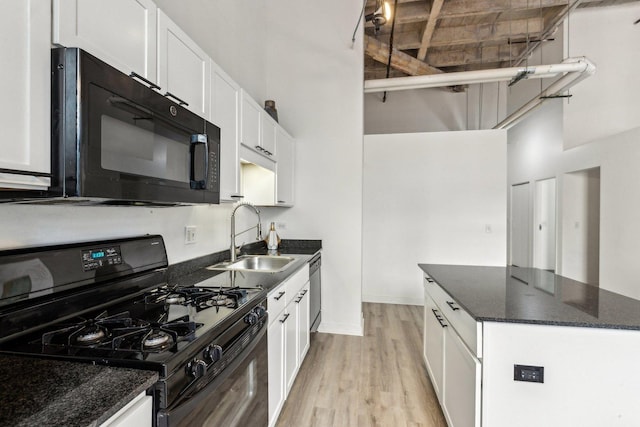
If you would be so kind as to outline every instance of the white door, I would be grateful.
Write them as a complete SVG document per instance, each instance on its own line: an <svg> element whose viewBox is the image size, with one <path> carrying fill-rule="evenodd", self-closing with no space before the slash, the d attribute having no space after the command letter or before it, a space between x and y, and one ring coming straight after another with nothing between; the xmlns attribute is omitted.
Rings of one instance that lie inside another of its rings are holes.
<svg viewBox="0 0 640 427"><path fill-rule="evenodd" d="M450 427L480 427L481 377L481 363L476 359L453 329L449 327L445 332L445 353L443 409L448 419Z"/></svg>
<svg viewBox="0 0 640 427"><path fill-rule="evenodd" d="M0 47L3 53L3 66L0 87L4 101L0 105L0 169L40 173L44 176L35 176L0 172L0 188L16 188L46 190L50 183L50 178L45 176L50 170L50 71L51 67L50 38L51 10L38 0L9 0L0 2Z"/></svg>
<svg viewBox="0 0 640 427"><path fill-rule="evenodd" d="M529 267L530 251L530 232L531 224L530 220L529 195L529 182L511 186L511 231L510 236L511 260L509 264L520 267Z"/></svg>
<svg viewBox="0 0 640 427"><path fill-rule="evenodd" d="M268 386L269 408L269 425L273 426L284 402L284 326L281 321L285 313L281 313L278 319L272 322L267 331L268 343Z"/></svg>
<svg viewBox="0 0 640 427"><path fill-rule="evenodd" d="M296 309L296 304L294 300L290 302L285 311L289 316L285 322L285 396L287 395L292 386L296 376L297 370L299 366L298 351L298 313Z"/></svg>
<svg viewBox="0 0 640 427"><path fill-rule="evenodd" d="M437 395L441 400L443 391L444 345L446 321L431 298L425 291L424 314L424 332L423 353L427 369L430 376L432 384Z"/></svg>
<svg viewBox="0 0 640 427"><path fill-rule="evenodd" d="M276 201L277 205L284 206L294 206L294 186L295 170L294 166L295 160L295 141L281 128L277 126L276 135L276 141L278 153L276 166L277 170Z"/></svg>
<svg viewBox="0 0 640 427"><path fill-rule="evenodd" d="M113 66L126 74L134 72L151 81L156 82L156 4L151 0L53 0L53 43L68 47L79 47Z"/></svg>
<svg viewBox="0 0 640 427"><path fill-rule="evenodd" d="M556 267L556 178L551 178L536 182L535 194L534 229L534 248L533 267L551 271L555 271Z"/></svg>
<svg viewBox="0 0 640 427"><path fill-rule="evenodd" d="M240 86L234 81L218 66L212 62L211 101L211 114L210 121L221 128L220 169L220 201L235 201L242 198L240 176L239 139Z"/></svg>
<svg viewBox="0 0 640 427"><path fill-rule="evenodd" d="M599 285L599 279L600 191L600 167L565 174L563 178L562 205L562 268L561 275L593 285Z"/></svg>
<svg viewBox="0 0 640 427"><path fill-rule="evenodd" d="M158 10L158 71L157 75L159 84L162 89L162 93L204 118L209 118L209 111L210 59L202 49L179 27L161 10Z"/></svg>
<svg viewBox="0 0 640 427"><path fill-rule="evenodd" d="M310 299L309 290L310 285L308 281L300 292L300 295L297 300L298 302L298 354L298 359L300 366L309 348L310 340L309 307Z"/></svg>

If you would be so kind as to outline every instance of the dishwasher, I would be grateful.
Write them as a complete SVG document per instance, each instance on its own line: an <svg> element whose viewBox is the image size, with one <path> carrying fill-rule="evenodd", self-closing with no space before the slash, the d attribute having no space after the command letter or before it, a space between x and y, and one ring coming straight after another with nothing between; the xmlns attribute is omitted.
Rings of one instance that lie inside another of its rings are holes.
<svg viewBox="0 0 640 427"><path fill-rule="evenodd" d="M310 289L310 320L311 325L310 330L312 332L316 332L320 323L321 319L321 254L319 253L309 261Z"/></svg>

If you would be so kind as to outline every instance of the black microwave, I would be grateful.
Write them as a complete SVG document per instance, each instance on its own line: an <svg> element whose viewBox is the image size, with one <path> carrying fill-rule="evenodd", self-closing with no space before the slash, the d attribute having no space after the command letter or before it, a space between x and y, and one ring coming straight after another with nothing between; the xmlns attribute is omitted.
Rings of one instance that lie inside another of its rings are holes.
<svg viewBox="0 0 640 427"><path fill-rule="evenodd" d="M78 48L57 48L52 50L52 183L49 196L78 197L130 201L193 203L219 203L219 177L220 129L157 91L158 87L153 84L149 87Z"/></svg>

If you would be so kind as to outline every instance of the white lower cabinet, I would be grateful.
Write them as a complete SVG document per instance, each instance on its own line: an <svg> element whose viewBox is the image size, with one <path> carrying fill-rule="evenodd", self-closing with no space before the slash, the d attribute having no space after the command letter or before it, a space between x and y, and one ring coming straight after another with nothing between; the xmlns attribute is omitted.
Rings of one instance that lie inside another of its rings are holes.
<svg viewBox="0 0 640 427"><path fill-rule="evenodd" d="M294 382L299 365L299 355L297 350L298 338L298 314L295 300L292 300L287 306L285 310L286 315L288 316L285 322L285 379L286 393L288 394Z"/></svg>
<svg viewBox="0 0 640 427"><path fill-rule="evenodd" d="M481 364L468 349L456 332L451 328L447 327L445 332L444 349L443 395L441 402L448 420L450 427L479 427L481 423L480 413L481 403Z"/></svg>
<svg viewBox="0 0 640 427"><path fill-rule="evenodd" d="M269 420L269 427L275 425L287 395L294 382L300 366L309 346L309 272L308 265L306 265L281 284L270 291L267 300L269 316L268 340Z"/></svg>
<svg viewBox="0 0 640 427"><path fill-rule="evenodd" d="M268 330L268 384L269 406L269 426L274 425L285 399L284 376L284 368L283 349L285 345L284 323L283 322L284 313L283 312L274 318L271 318Z"/></svg>
<svg viewBox="0 0 640 427"><path fill-rule="evenodd" d="M300 364L301 366L303 360L307 353L310 345L310 282L307 282L301 291L297 300L298 320L298 352Z"/></svg>
<svg viewBox="0 0 640 427"><path fill-rule="evenodd" d="M432 380L432 384L439 399L442 400L443 380L443 359L444 353L445 325L437 306L425 291L424 318L424 338L423 355L428 372Z"/></svg>
<svg viewBox="0 0 640 427"><path fill-rule="evenodd" d="M152 418L153 414L153 397L143 392L135 398L106 421L99 427L151 427L153 424Z"/></svg>
<svg viewBox="0 0 640 427"><path fill-rule="evenodd" d="M442 299L442 290L432 281L425 282L424 329L423 335L424 341L423 353L427 369L449 427L481 427L481 390L482 366L480 361L469 347L478 348L475 335L468 343L464 341L447 316L450 311L439 305L436 301L449 301L449 298ZM462 331L469 329L474 330L475 325L465 325L458 319L454 323L461 326ZM455 306L456 317L460 315L462 308Z"/></svg>

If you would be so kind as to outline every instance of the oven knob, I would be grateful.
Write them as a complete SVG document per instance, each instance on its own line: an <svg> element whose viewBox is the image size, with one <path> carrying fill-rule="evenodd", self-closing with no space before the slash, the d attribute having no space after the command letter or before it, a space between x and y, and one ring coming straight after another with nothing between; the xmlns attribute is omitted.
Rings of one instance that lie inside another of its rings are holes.
<svg viewBox="0 0 640 427"><path fill-rule="evenodd" d="M247 314L244 319L245 323L249 324L250 325L254 325L258 320L258 316L256 313L250 312L252 313Z"/></svg>
<svg viewBox="0 0 640 427"><path fill-rule="evenodd" d="M207 364L203 360L195 359L187 364L186 368L187 374L195 378L199 378L205 375L207 368Z"/></svg>
<svg viewBox="0 0 640 427"><path fill-rule="evenodd" d="M215 362L221 359L223 351L222 347L218 345L208 345L203 352L204 358L212 362Z"/></svg>
<svg viewBox="0 0 640 427"><path fill-rule="evenodd" d="M264 317L266 313L266 309L261 305L255 307L253 311L259 317L257 318L261 318Z"/></svg>

